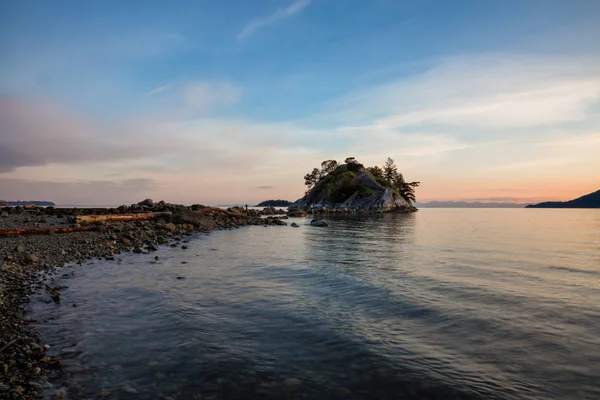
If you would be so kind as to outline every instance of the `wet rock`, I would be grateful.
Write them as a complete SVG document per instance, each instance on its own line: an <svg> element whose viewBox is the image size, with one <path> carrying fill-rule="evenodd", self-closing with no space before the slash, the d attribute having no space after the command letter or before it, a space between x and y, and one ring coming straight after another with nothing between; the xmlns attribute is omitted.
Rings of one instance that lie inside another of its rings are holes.
<svg viewBox="0 0 600 400"><path fill-rule="evenodd" d="M164 225L163 229L168 232L175 232L176 228L176 225L173 223L168 223Z"/></svg>
<svg viewBox="0 0 600 400"><path fill-rule="evenodd" d="M40 390L43 388L41 384L37 382L33 381L29 381L31 382L28 382L28 385L34 389L39 391Z"/></svg>
<svg viewBox="0 0 600 400"><path fill-rule="evenodd" d="M297 223L293 222L292 222L290 226L296 228L300 227L299 226Z"/></svg>
<svg viewBox="0 0 600 400"><path fill-rule="evenodd" d="M55 303L60 303L60 292L58 287L55 287L53 288L46 284L45 287L46 292L47 292Z"/></svg>
<svg viewBox="0 0 600 400"><path fill-rule="evenodd" d="M53 395L51 399L52 400L66 400L68 399L67 392L66 388L61 388L55 393Z"/></svg>
<svg viewBox="0 0 600 400"><path fill-rule="evenodd" d="M143 206L151 208L154 206L154 201L151 199L146 199L136 204L139 206Z"/></svg>
<svg viewBox="0 0 600 400"><path fill-rule="evenodd" d="M36 255L29 253L25 253L23 257L24 261L30 264L36 263L39 261L39 257L36 256Z"/></svg>
<svg viewBox="0 0 600 400"><path fill-rule="evenodd" d="M138 390L133 387L129 385L125 385L123 389L128 393L134 394L138 393Z"/></svg>
<svg viewBox="0 0 600 400"><path fill-rule="evenodd" d="M306 217L308 214L304 211L297 209L293 209L295 210L289 210L287 214L290 217Z"/></svg>
<svg viewBox="0 0 600 400"><path fill-rule="evenodd" d="M336 389L336 394L340 396L348 396L352 394L352 393L348 388L344 387L341 387Z"/></svg>
<svg viewBox="0 0 600 400"><path fill-rule="evenodd" d="M310 223L311 226L320 227L326 227L330 225L325 221L321 219L312 219Z"/></svg>
<svg viewBox="0 0 600 400"><path fill-rule="evenodd" d="M282 384L287 387L290 388L294 388L298 387L301 383L302 382L298 379L294 378L287 378L283 380Z"/></svg>
<svg viewBox="0 0 600 400"><path fill-rule="evenodd" d="M158 249L157 247L152 244L150 244L146 246L147 250L150 251L157 251Z"/></svg>

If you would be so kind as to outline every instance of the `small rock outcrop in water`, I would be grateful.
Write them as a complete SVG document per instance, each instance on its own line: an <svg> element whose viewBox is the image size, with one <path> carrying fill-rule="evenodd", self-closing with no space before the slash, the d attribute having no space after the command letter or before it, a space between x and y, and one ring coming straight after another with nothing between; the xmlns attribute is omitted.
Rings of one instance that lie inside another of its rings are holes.
<svg viewBox="0 0 600 400"><path fill-rule="evenodd" d="M321 219L312 219L310 223L311 226L320 227L326 227L330 225L325 221L326 220Z"/></svg>
<svg viewBox="0 0 600 400"><path fill-rule="evenodd" d="M345 164L339 165L333 160L323 162L323 170L315 169L312 174L305 176L306 183L310 189L306 195L291 205L288 212L288 216L302 216L301 212L318 209L329 211L386 212L392 211L410 213L418 210L413 204L414 198L414 187L418 186L418 182L405 183L402 174L398 174L392 160L388 159L384 168L375 167L367 168L352 158L348 158Z"/></svg>
<svg viewBox="0 0 600 400"><path fill-rule="evenodd" d="M580 197L579 198L564 202L545 202L533 205L529 205L525 208L600 208L600 190Z"/></svg>

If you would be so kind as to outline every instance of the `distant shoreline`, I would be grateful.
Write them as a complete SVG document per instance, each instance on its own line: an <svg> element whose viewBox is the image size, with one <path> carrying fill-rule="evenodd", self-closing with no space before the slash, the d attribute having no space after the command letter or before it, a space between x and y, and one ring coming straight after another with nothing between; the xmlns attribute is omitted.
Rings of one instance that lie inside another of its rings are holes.
<svg viewBox="0 0 600 400"><path fill-rule="evenodd" d="M414 205L421 208L524 208L529 204L513 203L483 202L475 202L453 201L429 201L431 202L420 203L418 202Z"/></svg>

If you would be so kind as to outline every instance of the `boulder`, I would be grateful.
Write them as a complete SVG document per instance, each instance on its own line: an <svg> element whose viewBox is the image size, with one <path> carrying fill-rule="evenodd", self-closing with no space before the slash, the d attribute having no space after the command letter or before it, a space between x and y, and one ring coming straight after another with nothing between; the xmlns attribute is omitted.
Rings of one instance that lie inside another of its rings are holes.
<svg viewBox="0 0 600 400"><path fill-rule="evenodd" d="M36 256L36 255L29 253L25 253L23 256L24 261L30 264L36 263L39 261L39 257Z"/></svg>
<svg viewBox="0 0 600 400"><path fill-rule="evenodd" d="M142 206L148 207L150 208L154 206L154 201L151 199L145 199L137 204L137 205Z"/></svg>
<svg viewBox="0 0 600 400"><path fill-rule="evenodd" d="M294 210L288 211L287 215L290 217L306 217L308 213L302 210L296 209Z"/></svg>
<svg viewBox="0 0 600 400"><path fill-rule="evenodd" d="M320 227L326 227L330 225L324 220L320 219L319 219L312 219L310 223L311 226Z"/></svg>
<svg viewBox="0 0 600 400"><path fill-rule="evenodd" d="M179 224L189 224L200 230L210 230L214 229L217 225L213 217L206 215L202 215L196 212L190 210L185 207L177 207L173 212L172 218L172 222Z"/></svg>
<svg viewBox="0 0 600 400"><path fill-rule="evenodd" d="M163 228L165 231L173 233L176 229L176 225L173 223L166 223Z"/></svg>

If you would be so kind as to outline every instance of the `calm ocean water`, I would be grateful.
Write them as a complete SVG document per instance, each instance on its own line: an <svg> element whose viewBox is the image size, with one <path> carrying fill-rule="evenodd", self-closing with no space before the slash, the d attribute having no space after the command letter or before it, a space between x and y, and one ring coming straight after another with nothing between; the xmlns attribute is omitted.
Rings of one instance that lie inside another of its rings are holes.
<svg viewBox="0 0 600 400"><path fill-rule="evenodd" d="M72 398L145 399L363 398L376 399L600 399L600 210L472 209L424 209L415 214L372 217L331 217L329 229L303 225L309 220L300 220L301 227L250 227L191 237L188 250L167 247L148 255L121 255L118 261L97 261L93 265L72 267L53 283L65 285L61 306L43 303L41 294L32 299L32 317L49 322L39 326L44 343L52 344L52 353L63 357L68 376L54 385L67 387Z"/></svg>

